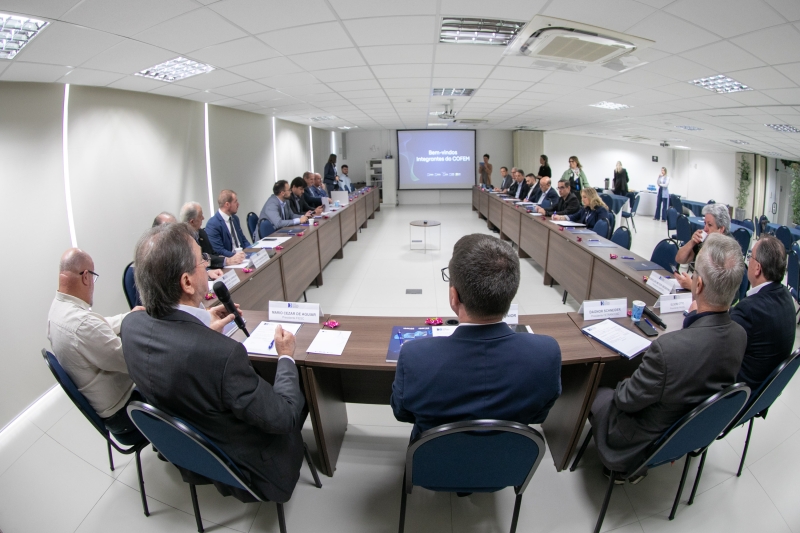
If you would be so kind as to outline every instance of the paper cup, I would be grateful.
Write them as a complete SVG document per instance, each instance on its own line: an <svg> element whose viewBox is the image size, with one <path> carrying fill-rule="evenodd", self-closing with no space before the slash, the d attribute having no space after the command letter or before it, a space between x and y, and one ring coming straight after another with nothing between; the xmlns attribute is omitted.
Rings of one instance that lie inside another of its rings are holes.
<svg viewBox="0 0 800 533"><path fill-rule="evenodd" d="M635 323L641 320L644 308L646 304L643 301L635 300L632 303L632 309L631 318Z"/></svg>

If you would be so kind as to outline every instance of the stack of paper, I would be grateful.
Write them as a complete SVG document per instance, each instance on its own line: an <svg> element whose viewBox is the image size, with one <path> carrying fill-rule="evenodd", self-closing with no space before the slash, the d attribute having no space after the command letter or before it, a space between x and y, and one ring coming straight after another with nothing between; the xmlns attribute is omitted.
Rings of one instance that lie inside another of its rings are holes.
<svg viewBox="0 0 800 533"><path fill-rule="evenodd" d="M332 355L342 355L351 333L350 331L332 330L320 330L306 352L310 353Z"/></svg>
<svg viewBox="0 0 800 533"><path fill-rule="evenodd" d="M651 345L650 341L620 325L608 319L593 325L585 327L582 330L586 335L596 340L607 347L629 359L644 351Z"/></svg>
<svg viewBox="0 0 800 533"><path fill-rule="evenodd" d="M243 343L248 353L266 355L278 355L275 346L274 338L276 326L279 325L284 329L296 335L302 324L290 323L266 322L261 322ZM284 355L294 355L292 354L281 354Z"/></svg>

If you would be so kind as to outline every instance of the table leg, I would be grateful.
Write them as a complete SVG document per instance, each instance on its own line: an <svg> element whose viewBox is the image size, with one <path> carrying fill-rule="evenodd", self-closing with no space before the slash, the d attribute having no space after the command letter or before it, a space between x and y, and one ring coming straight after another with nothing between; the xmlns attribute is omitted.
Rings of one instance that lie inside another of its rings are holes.
<svg viewBox="0 0 800 533"><path fill-rule="evenodd" d="M341 378L338 370L334 369L315 367L305 367L307 397L317 446L322 464L321 469L325 475L332 476L335 470L348 422L346 408L342 393Z"/></svg>

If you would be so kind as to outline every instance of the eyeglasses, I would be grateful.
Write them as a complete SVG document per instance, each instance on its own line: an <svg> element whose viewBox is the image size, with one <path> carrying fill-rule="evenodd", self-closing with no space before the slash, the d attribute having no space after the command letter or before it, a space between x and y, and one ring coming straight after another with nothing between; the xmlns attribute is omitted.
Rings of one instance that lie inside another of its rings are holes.
<svg viewBox="0 0 800 533"><path fill-rule="evenodd" d="M83 271L79 274L82 276L87 272L93 276L93 283L97 283L96 282L99 277L99 274L98 274L88 269Z"/></svg>
<svg viewBox="0 0 800 533"><path fill-rule="evenodd" d="M202 265L205 263L210 264L210 255L207 253L203 253L201 254L202 258L202 261L196 265L195 264L195 268L198 266Z"/></svg>
<svg viewBox="0 0 800 533"><path fill-rule="evenodd" d="M450 279L448 271L449 271L449 267L445 267L441 269L441 271L442 277L444 282L449 282Z"/></svg>

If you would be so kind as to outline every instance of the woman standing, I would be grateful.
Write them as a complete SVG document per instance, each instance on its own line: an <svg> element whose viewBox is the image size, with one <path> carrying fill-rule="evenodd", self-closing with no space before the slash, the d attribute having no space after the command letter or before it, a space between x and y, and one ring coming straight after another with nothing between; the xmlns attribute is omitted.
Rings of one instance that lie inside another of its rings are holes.
<svg viewBox="0 0 800 533"><path fill-rule="evenodd" d="M663 166L657 180L657 184L659 187L656 200L657 204L654 220L659 220L660 217L663 222L667 219L667 213L669 201L669 192L668 187L670 179L667 175L667 169Z"/></svg>
<svg viewBox="0 0 800 533"><path fill-rule="evenodd" d="M565 171L562 175L562 179L568 179L569 181L572 192L577 192L586 188L590 188L590 185L582 169L582 166L576 156L571 156L569 159L570 168Z"/></svg>
<svg viewBox="0 0 800 533"><path fill-rule="evenodd" d="M537 176L536 175L537 180L541 180L541 178L546 176L548 177L552 177L551 169L548 164L548 157L545 155L540 155L540 167Z"/></svg>
<svg viewBox="0 0 800 533"><path fill-rule="evenodd" d="M568 220L585 224L588 229L593 229L598 220L608 220L608 208L598 195L594 188L589 187L581 190L581 199L584 207L577 212L571 215L555 215L551 218L555 220Z"/></svg>
<svg viewBox="0 0 800 533"><path fill-rule="evenodd" d="M621 162L618 161L615 168L613 182L613 193L620 196L626 196L628 192L628 184L629 180L627 170L623 168Z"/></svg>
<svg viewBox="0 0 800 533"><path fill-rule="evenodd" d="M338 188L339 179L336 165L337 158L336 154L330 154L329 159L324 168L323 180L329 193L339 189Z"/></svg>
<svg viewBox="0 0 800 533"><path fill-rule="evenodd" d="M491 176L493 168L489 161L490 157L488 154L484 154L482 163L479 163L479 183L488 187L491 187Z"/></svg>

